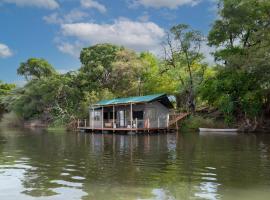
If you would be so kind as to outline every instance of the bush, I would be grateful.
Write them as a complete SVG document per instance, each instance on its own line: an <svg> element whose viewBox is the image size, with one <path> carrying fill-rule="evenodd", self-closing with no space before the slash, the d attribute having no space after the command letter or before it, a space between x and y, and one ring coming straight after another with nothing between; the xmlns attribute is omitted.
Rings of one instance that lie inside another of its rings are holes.
<svg viewBox="0 0 270 200"><path fill-rule="evenodd" d="M207 117L200 116L198 115L194 115L189 117L185 120L182 122L181 127L182 130L194 130L192 131L198 130L198 129L203 127L206 128L223 128L225 127L224 123L215 119Z"/></svg>
<svg viewBox="0 0 270 200"><path fill-rule="evenodd" d="M15 113L13 112L8 113L4 114L1 120L0 125L0 126L9 127L22 127L23 125L23 120Z"/></svg>

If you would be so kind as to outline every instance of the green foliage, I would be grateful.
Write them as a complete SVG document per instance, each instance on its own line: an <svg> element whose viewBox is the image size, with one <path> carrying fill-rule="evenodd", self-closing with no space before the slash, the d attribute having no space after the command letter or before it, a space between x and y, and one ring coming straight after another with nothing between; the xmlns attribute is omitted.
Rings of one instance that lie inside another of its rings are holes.
<svg viewBox="0 0 270 200"><path fill-rule="evenodd" d="M115 45L107 44L99 44L97 45L82 49L80 56L80 60L82 64L79 75L80 77L82 86L90 90L92 90L100 88L104 88L110 87L110 79L111 73L113 69L113 64L116 60L117 52L121 51L123 48Z"/></svg>
<svg viewBox="0 0 270 200"><path fill-rule="evenodd" d="M11 112L3 114L2 118L0 122L0 126L5 127L21 127L23 123L22 117L21 119L17 114L13 112Z"/></svg>
<svg viewBox="0 0 270 200"><path fill-rule="evenodd" d="M168 71L166 73L162 73L162 61L158 60L153 54L146 52L142 52L144 53L141 53L140 57L143 62L144 71L143 72L139 81L140 81L139 90L139 94L143 94L145 95L155 93L165 93L172 94L176 92L177 90L179 80L175 79L171 79L173 74L167 73Z"/></svg>
<svg viewBox="0 0 270 200"><path fill-rule="evenodd" d="M109 91L114 97L121 97L139 95L158 92L173 91L167 86L167 81L169 81L169 77L160 73L159 61L153 54L145 53L137 54L135 51L114 45L108 44L100 44L88 48L84 48L81 53L81 57L82 66L79 71L79 81L82 87L85 90L92 92L98 93L105 90Z"/></svg>
<svg viewBox="0 0 270 200"><path fill-rule="evenodd" d="M219 108L224 113L227 123L231 123L235 119L243 118L247 121L253 120L257 125L257 118L267 115L265 108L269 107L270 81L270 64L269 60L270 50L270 27L269 22L270 18L269 14L270 6L270 2L266 0L259 1L255 0L220 0L220 18L216 20L209 34L208 39L211 46L219 47L215 54L217 60L221 61L225 64L218 68L216 76L206 81L201 89L202 98L206 100L211 104Z"/></svg>
<svg viewBox="0 0 270 200"><path fill-rule="evenodd" d="M64 124L71 118L73 117L73 111L74 113L78 112L78 101L80 97L79 91L73 88L73 80L69 77L65 75L53 75L55 76L41 78L41 79L29 82L18 94L20 98L16 99L11 105L14 111L26 119L40 118L41 117L45 120L62 120Z"/></svg>
<svg viewBox="0 0 270 200"><path fill-rule="evenodd" d="M229 124L235 121L237 117L249 117L253 118L260 115L263 107L263 94L258 81L253 75L244 71L236 70L229 68L224 68L222 69L218 69L218 73L213 77L206 80L200 89L200 94L203 100L205 100L211 105L218 108L222 111L225 117L225 121Z"/></svg>
<svg viewBox="0 0 270 200"><path fill-rule="evenodd" d="M20 66L17 71L18 74L24 76L26 80L37 79L39 79L43 77L47 77L52 75L56 73L56 72L54 69L46 60L37 58L30 58L25 62L21 63Z"/></svg>
<svg viewBox="0 0 270 200"><path fill-rule="evenodd" d="M183 24L179 24L171 28L171 33L168 35L165 48L165 61L163 67L164 73L168 74L170 79L174 81L177 85L174 93L177 98L177 105L179 109L189 110L189 111L194 113L196 108L196 100L198 100L197 91L198 87L203 81L205 72L207 68L207 65L203 63L203 56L201 53L200 48L204 39L204 38L200 32L193 30L187 25Z"/></svg>
<svg viewBox="0 0 270 200"><path fill-rule="evenodd" d="M191 131L189 130L196 131L200 128L203 127L211 128L215 128L219 127L219 126L224 128L221 124L217 124L215 119L205 117L197 115L193 115L184 120L181 125L181 129L187 131Z"/></svg>
<svg viewBox="0 0 270 200"><path fill-rule="evenodd" d="M9 84L3 83L0 79L0 119L1 117L7 110L7 109L3 100L11 91L11 90L15 88L17 86L14 84Z"/></svg>
<svg viewBox="0 0 270 200"><path fill-rule="evenodd" d="M3 83L0 79L0 96L7 95L10 91L16 87L16 85L14 84L9 84Z"/></svg>

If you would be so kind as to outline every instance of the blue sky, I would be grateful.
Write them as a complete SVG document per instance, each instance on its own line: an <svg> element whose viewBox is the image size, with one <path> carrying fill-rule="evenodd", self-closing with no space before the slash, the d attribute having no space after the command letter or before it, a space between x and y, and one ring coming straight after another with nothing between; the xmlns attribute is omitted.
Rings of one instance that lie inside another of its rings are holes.
<svg viewBox="0 0 270 200"><path fill-rule="evenodd" d="M65 72L69 70L78 69L80 65L78 57L81 48L98 43L109 42L125 46L133 49L137 51L150 51L156 53L161 51L160 43L164 40L165 33L172 26L181 23L190 24L193 28L201 31L206 35L216 17L214 0L0 0L0 80L7 82L11 82L22 83L22 78L16 75L16 71L20 63L31 57L37 57L46 59L60 72ZM206 46L204 50L207 55L209 50Z"/></svg>

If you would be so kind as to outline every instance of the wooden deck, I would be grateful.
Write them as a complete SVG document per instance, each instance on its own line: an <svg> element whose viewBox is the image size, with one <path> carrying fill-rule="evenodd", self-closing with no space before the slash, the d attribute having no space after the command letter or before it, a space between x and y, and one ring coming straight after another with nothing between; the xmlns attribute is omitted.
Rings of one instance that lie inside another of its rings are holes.
<svg viewBox="0 0 270 200"><path fill-rule="evenodd" d="M94 131L101 132L105 131L110 132L136 132L163 132L167 131L166 132L174 130L178 130L178 122L186 118L189 114L190 113L179 113L177 114L175 113L170 115L170 119L167 127L158 127L152 128L148 127L140 128L127 128L121 127L123 128L119 128L93 127L95 128L87 126L87 122L88 121L84 120L83 126L78 126L77 129L82 131L89 132L96 132ZM80 124L82 123L77 123Z"/></svg>
<svg viewBox="0 0 270 200"><path fill-rule="evenodd" d="M79 130L88 131L101 131L118 132L153 132L166 131L170 129L166 128L100 128L84 127L78 127Z"/></svg>

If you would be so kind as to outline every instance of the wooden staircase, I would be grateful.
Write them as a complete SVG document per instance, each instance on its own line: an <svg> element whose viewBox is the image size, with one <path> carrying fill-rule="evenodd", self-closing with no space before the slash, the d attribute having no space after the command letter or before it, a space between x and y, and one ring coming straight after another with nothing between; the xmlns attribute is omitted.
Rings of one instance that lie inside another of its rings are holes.
<svg viewBox="0 0 270 200"><path fill-rule="evenodd" d="M178 122L186 118L189 114L190 113L172 113L174 114L170 114L169 127L172 127L174 124L176 127L177 130L178 128Z"/></svg>

